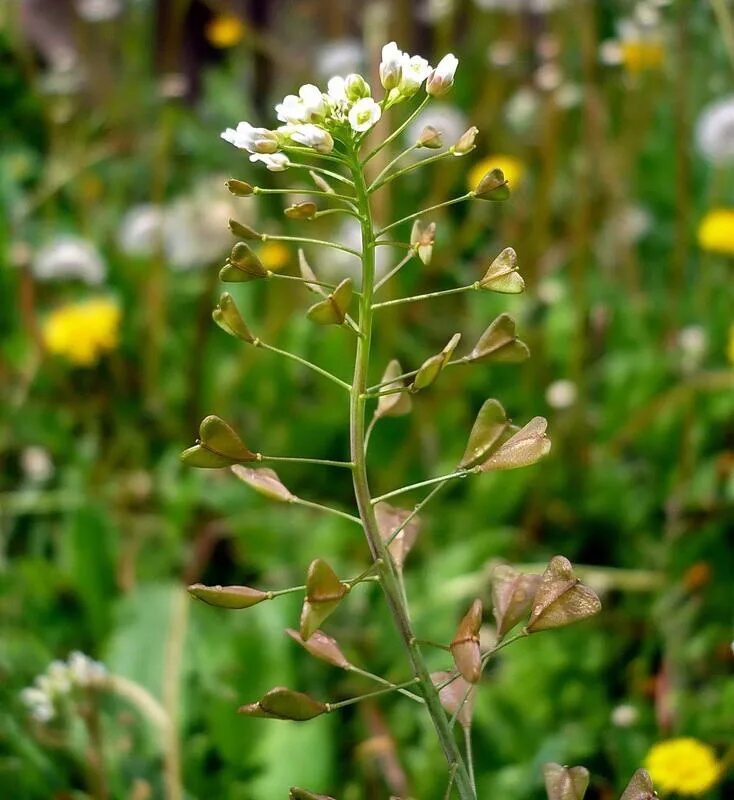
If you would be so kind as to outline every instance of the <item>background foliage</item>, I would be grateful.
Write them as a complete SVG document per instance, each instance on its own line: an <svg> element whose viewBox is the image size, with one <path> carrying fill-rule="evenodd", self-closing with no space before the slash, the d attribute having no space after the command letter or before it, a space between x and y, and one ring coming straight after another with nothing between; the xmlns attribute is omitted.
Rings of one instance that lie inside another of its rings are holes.
<svg viewBox="0 0 734 800"><path fill-rule="evenodd" d="M190 602L182 587L195 580L274 587L301 583L309 560L325 556L342 575L358 574L366 563L365 543L346 522L268 504L225 473L187 470L177 460L203 414L216 411L267 453L342 459L347 451L346 410L340 391L294 364L239 345L210 322L230 214L270 231L304 231L282 216L282 202L231 200L222 183L227 176L286 187L293 176L266 173L216 137L240 118L273 124L272 103L305 81L359 68L374 77L380 44L391 40L430 59L451 50L461 58L455 89L433 123L456 135L475 123L482 135L472 156L415 173L384 199L378 213L384 223L466 189L468 169L483 160L515 170L512 199L505 205L449 209L437 216L438 236L431 266L405 268L392 291L394 297L470 283L502 247L515 247L529 291L509 303L534 357L523 367L485 366L451 372L415 400L412 417L381 422L371 440L372 484L376 493L452 469L482 400L498 396L516 420L548 415L554 451L540 466L452 484L432 507L405 573L413 617L424 637L447 641L472 595L488 595L487 570L498 560L535 565L562 551L603 595L604 612L591 622L509 647L486 676L477 700L475 743L480 797L540 798L543 762L584 763L593 773L591 797L615 797L655 741L673 735L694 735L731 759L734 710L731 637L734 507L734 375L727 351L734 299L731 254L701 251L695 233L707 210L734 204L731 167L709 164L694 148L694 124L701 107L731 91L733 62L709 3L556 2L410 2L159 3L129 0L111 20L95 22L75 12L91 3L6 3L0 12L2 267L0 279L0 796L22 798L85 797L85 738L72 723L60 739L43 735L21 704L19 692L54 659L80 649L149 691L177 724L173 745L124 696L105 695L101 722L112 798L165 797L163 750L179 752L185 797L272 800L297 783L349 800L387 796L440 797L442 768L432 730L399 700L379 701L303 725L238 718L233 710L278 683L337 700L363 688L356 679L311 660L282 633L297 620L299 600L289 597L236 614ZM460 329L469 342L508 304L508 298L471 294L381 312L376 364L396 356L411 370ZM300 288L267 282L237 291L237 302L258 334L345 377L354 344L347 335L310 326ZM119 345L91 366L79 366L43 347L47 315L74 299L111 296L121 309ZM399 647L377 587L359 587L327 625L358 663L401 681ZM39 251L62 234L80 237L97 247L105 273L100 286L70 277L39 278ZM279 472L291 490L306 497L350 503L349 475L285 464ZM146 251L120 229L127 213L142 202L166 209L165 241ZM322 275L343 275L349 266L329 252L308 252ZM296 270L295 251L269 246L271 268ZM711 799L732 796L731 776L708 794ZM346 237L326 217L318 234Z"/></svg>

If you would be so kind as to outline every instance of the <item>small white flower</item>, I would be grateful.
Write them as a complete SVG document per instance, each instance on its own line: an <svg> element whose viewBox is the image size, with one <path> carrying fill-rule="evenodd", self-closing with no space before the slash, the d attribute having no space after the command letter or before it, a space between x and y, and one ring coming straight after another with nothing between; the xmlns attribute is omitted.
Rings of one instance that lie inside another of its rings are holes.
<svg viewBox="0 0 734 800"><path fill-rule="evenodd" d="M346 87L346 83L344 78L339 76L331 77L327 84L327 95L332 102L336 104L347 102Z"/></svg>
<svg viewBox="0 0 734 800"><path fill-rule="evenodd" d="M287 156L283 153L263 154L256 153L251 155L249 160L254 163L256 162L260 162L264 163L269 171L278 172L283 171L290 166L290 162Z"/></svg>
<svg viewBox="0 0 734 800"><path fill-rule="evenodd" d="M401 77L404 54L397 46L396 42L393 41L382 47L382 59L379 68L379 72L381 84L388 92L393 89L398 87Z"/></svg>
<svg viewBox="0 0 734 800"><path fill-rule="evenodd" d="M73 651L68 658L68 672L71 679L74 684L81 687L87 687L97 685L106 677L106 670L103 664L92 659L88 656L78 651Z"/></svg>
<svg viewBox="0 0 734 800"><path fill-rule="evenodd" d="M729 162L734 162L734 95L730 95L707 106L700 115L696 126L696 141L698 149L705 159L714 164L723 164Z"/></svg>
<svg viewBox="0 0 734 800"><path fill-rule="evenodd" d="M269 154L274 153L280 148L277 136L274 132L264 128L257 128L245 121L238 123L237 129L228 128L220 134L221 138L240 149L244 149L251 153L262 153Z"/></svg>
<svg viewBox="0 0 734 800"><path fill-rule="evenodd" d="M441 60L428 78L426 85L426 90L429 95L436 96L440 96L446 93L450 89L453 84L456 71L458 64L458 59L452 54L446 54Z"/></svg>
<svg viewBox="0 0 734 800"><path fill-rule="evenodd" d="M91 285L101 284L106 274L106 267L100 254L92 243L81 238L69 236L64 236L56 239L43 247L36 253L31 266L33 274L40 280L50 280L68 278L77 278Z"/></svg>
<svg viewBox="0 0 734 800"><path fill-rule="evenodd" d="M327 110L324 95L314 84L305 84L299 88L299 95L287 95L282 102L275 107L278 119L289 124L298 124L310 122L317 122L323 119Z"/></svg>
<svg viewBox="0 0 734 800"><path fill-rule="evenodd" d="M357 39L344 38L332 41L321 45L316 57L316 68L319 74L325 78L332 75L345 74L352 72L357 72L363 67L364 59L364 52L361 42Z"/></svg>
<svg viewBox="0 0 734 800"><path fill-rule="evenodd" d="M312 148L318 152L326 154L331 152L334 146L334 142L330 133L321 127L311 123L308 123L300 125L294 126L290 129L289 134L290 138L295 142L306 147Z"/></svg>
<svg viewBox="0 0 734 800"><path fill-rule="evenodd" d="M282 102L276 105L275 108L278 120L286 123L295 124L299 124L305 122L305 107L299 96L293 95L287 95Z"/></svg>
<svg viewBox="0 0 734 800"><path fill-rule="evenodd" d="M403 54L400 79L398 85L398 90L403 97L407 98L415 94L429 75L432 69L428 61L420 56L410 56L407 54Z"/></svg>
<svg viewBox="0 0 734 800"><path fill-rule="evenodd" d="M368 130L381 118L381 109L379 105L373 98L367 97L359 100L353 105L349 112L348 119L350 125L355 132L363 132Z"/></svg>
<svg viewBox="0 0 734 800"><path fill-rule="evenodd" d="M23 472L27 479L34 483L44 483L50 479L54 473L54 465L48 450L38 445L32 445L23 449L20 459Z"/></svg>
<svg viewBox="0 0 734 800"><path fill-rule="evenodd" d="M625 728L630 727L636 723L639 716L637 709L632 704L620 704L613 709L611 713L611 722L617 727Z"/></svg>

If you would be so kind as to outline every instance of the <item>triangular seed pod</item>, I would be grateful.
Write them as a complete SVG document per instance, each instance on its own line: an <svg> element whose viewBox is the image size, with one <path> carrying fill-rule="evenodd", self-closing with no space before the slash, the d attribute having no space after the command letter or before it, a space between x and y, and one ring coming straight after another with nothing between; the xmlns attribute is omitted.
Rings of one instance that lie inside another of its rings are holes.
<svg viewBox="0 0 734 800"><path fill-rule="evenodd" d="M455 144L450 148L450 152L457 156L462 156L469 153L476 147L475 143L477 135L479 131L477 127L473 126L464 132Z"/></svg>
<svg viewBox="0 0 734 800"><path fill-rule="evenodd" d="M258 702L241 706L237 712L248 716L300 721L309 720L328 711L328 706L303 693L291 690L284 687L275 687L267 692Z"/></svg>
<svg viewBox="0 0 734 800"><path fill-rule="evenodd" d="M482 620L482 600L476 599L457 627L455 635L450 648L456 666L464 679L473 684L478 682L481 676L482 667L479 632Z"/></svg>
<svg viewBox="0 0 734 800"><path fill-rule="evenodd" d="M263 235L251 227L234 219L230 218L228 222L228 227L233 234L239 238L253 240L261 240Z"/></svg>
<svg viewBox="0 0 734 800"><path fill-rule="evenodd" d="M249 183L236 179L230 179L224 183L229 192L238 197L246 197L252 195L254 192L254 188Z"/></svg>
<svg viewBox="0 0 734 800"><path fill-rule="evenodd" d="M508 565L500 564L493 569L491 577L491 588L493 607L493 612L497 626L497 635L499 640L517 624L529 616L534 598L540 583L541 576L534 574L526 574L519 572Z"/></svg>
<svg viewBox="0 0 734 800"><path fill-rule="evenodd" d="M329 565L321 559L316 559L310 564L306 581L306 595L303 605L300 623L300 634L303 641L308 641L319 626L337 607L347 592L347 587L342 583Z"/></svg>
<svg viewBox="0 0 734 800"><path fill-rule="evenodd" d="M266 277L268 272L257 256L248 245L243 242L238 242L233 247L229 258L220 271L219 276L223 282L247 282Z"/></svg>
<svg viewBox="0 0 734 800"><path fill-rule="evenodd" d="M501 404L496 399L488 399L481 407L470 433L465 451L459 464L459 468L470 468L485 459L501 445L514 431Z"/></svg>
<svg viewBox="0 0 734 800"><path fill-rule="evenodd" d="M412 512L405 509L395 507L385 502L375 504L375 512L378 529L383 541L389 541L397 529L403 525ZM420 519L417 515L413 517L408 524L404 526L391 543L388 548L397 568L401 570L408 554L412 548L420 532Z"/></svg>
<svg viewBox="0 0 734 800"><path fill-rule="evenodd" d="M424 224L420 219L416 219L413 224L410 237L410 243L422 263L426 265L430 264L435 239L436 227L436 223L432 222L428 224Z"/></svg>
<svg viewBox="0 0 734 800"><path fill-rule="evenodd" d="M452 337L442 351L426 360L419 369L410 387L410 392L416 392L429 386L436 380L441 372L449 362L453 353L461 338L461 333L456 333Z"/></svg>
<svg viewBox="0 0 734 800"><path fill-rule="evenodd" d="M506 200L510 195L509 185L501 169L495 168L486 173L482 178L473 192L473 196L479 199L495 201L499 201Z"/></svg>
<svg viewBox="0 0 734 800"><path fill-rule="evenodd" d="M473 363L489 360L501 363L519 363L529 358L530 353L526 345L515 336L515 321L508 315L503 313L492 322L482 335L473 349L462 361Z"/></svg>
<svg viewBox="0 0 734 800"><path fill-rule="evenodd" d="M548 763L543 767L544 778L548 800L583 800L589 781L589 771L583 766L568 767L553 763Z"/></svg>
<svg viewBox="0 0 734 800"><path fill-rule="evenodd" d="M443 143L443 137L441 132L431 125L426 125L421 131L416 142L416 146L431 149L439 149Z"/></svg>
<svg viewBox="0 0 734 800"><path fill-rule="evenodd" d="M336 800L329 796L314 793L307 790L296 787L291 787L289 793L289 800Z"/></svg>
<svg viewBox="0 0 734 800"><path fill-rule="evenodd" d="M311 201L304 201L285 208L283 214L290 219L305 220L313 219L318 209L317 205Z"/></svg>
<svg viewBox="0 0 734 800"><path fill-rule="evenodd" d="M311 655L320 660L346 670L351 665L342 652L334 638L329 636L320 630L314 631L310 638L306 642L302 639L298 631L288 628L286 631L287 635L300 645Z"/></svg>
<svg viewBox="0 0 734 800"><path fill-rule="evenodd" d="M232 296L228 293L223 293L220 298L218 306L212 311L212 317L216 324L226 332L248 343L253 343L255 338L247 326L238 309Z"/></svg>
<svg viewBox="0 0 734 800"><path fill-rule="evenodd" d="M353 295L353 284L351 279L347 278L340 282L331 294L327 296L325 300L319 302L310 307L307 312L307 317L315 323L324 325L343 324Z"/></svg>
<svg viewBox="0 0 734 800"><path fill-rule="evenodd" d="M657 796L649 773L644 769L638 769L633 775L622 795L620 800L656 800Z"/></svg>
<svg viewBox="0 0 734 800"><path fill-rule="evenodd" d="M512 294L524 292L525 286L524 281L517 269L517 254L513 248L509 247L503 250L492 262L479 283L481 288L500 293Z"/></svg>
<svg viewBox="0 0 734 800"><path fill-rule="evenodd" d="M199 583L188 586L188 591L192 596L210 605L222 608L233 609L241 609L248 608L270 598L270 594L247 586L208 586Z"/></svg>
<svg viewBox="0 0 734 800"><path fill-rule="evenodd" d="M588 587L582 584L574 575L571 563L564 556L554 556L542 576L532 604L532 611L527 627L529 633L564 626L596 614L601 610L601 604L596 594Z"/></svg>
<svg viewBox="0 0 734 800"><path fill-rule="evenodd" d="M317 282L317 278L306 258L304 251L300 247L298 253L299 267L301 275L305 282L306 288L315 293L324 296L328 294Z"/></svg>
<svg viewBox="0 0 734 800"><path fill-rule="evenodd" d="M285 486L280 480L276 472L268 468L254 469L237 464L230 467L233 474L257 492L272 500L280 502L294 502L297 498Z"/></svg>
<svg viewBox="0 0 734 800"><path fill-rule="evenodd" d="M406 391L397 392L379 397L375 413L375 418L401 416L409 413L412 409L412 401L406 387ZM395 380L402 372L402 368L397 358L389 362L381 379L382 391L388 391L401 388L405 385L400 381Z"/></svg>
<svg viewBox="0 0 734 800"><path fill-rule="evenodd" d="M483 472L497 470L513 469L532 465L548 454L551 448L551 440L546 436L547 422L543 417L535 417L502 444L489 457L479 468Z"/></svg>
<svg viewBox="0 0 734 800"><path fill-rule="evenodd" d="M220 468L238 463L258 460L258 455L249 450L237 433L222 419L213 415L209 415L201 422L199 430L199 440L197 444L181 453L181 460L189 466L204 468Z"/></svg>
<svg viewBox="0 0 734 800"><path fill-rule="evenodd" d="M456 714L456 719L464 729L471 727L476 691L475 685L469 683L460 675L455 677L452 681L439 690L439 699L445 711L452 715ZM441 686L452 678L452 673L444 671L431 673L431 679L435 686Z"/></svg>

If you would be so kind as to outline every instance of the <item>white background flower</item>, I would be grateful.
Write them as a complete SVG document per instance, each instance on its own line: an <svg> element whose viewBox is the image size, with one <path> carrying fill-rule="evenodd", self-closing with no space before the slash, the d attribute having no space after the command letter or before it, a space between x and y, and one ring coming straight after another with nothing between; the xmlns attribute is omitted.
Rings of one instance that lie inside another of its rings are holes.
<svg viewBox="0 0 734 800"><path fill-rule="evenodd" d="M734 95L730 95L709 105L704 109L699 117L696 127L696 141L699 151L706 159L715 164L722 164L734 161Z"/></svg>
<svg viewBox="0 0 734 800"><path fill-rule="evenodd" d="M92 243L82 238L71 236L62 236L52 241L40 249L35 255L32 262L32 273L40 280L49 280L69 278L79 279L90 285L96 285L102 283L106 275L106 266L99 252Z"/></svg>
<svg viewBox="0 0 734 800"><path fill-rule="evenodd" d="M260 162L264 163L268 170L275 172L283 171L290 166L290 162L287 156L283 153L267 154L262 154L256 153L251 155L249 160L254 163L256 162Z"/></svg>

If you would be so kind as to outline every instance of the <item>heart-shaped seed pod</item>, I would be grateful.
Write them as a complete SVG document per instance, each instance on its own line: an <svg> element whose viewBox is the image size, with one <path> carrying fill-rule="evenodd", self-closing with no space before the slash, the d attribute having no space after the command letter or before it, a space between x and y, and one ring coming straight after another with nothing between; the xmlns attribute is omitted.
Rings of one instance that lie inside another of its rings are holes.
<svg viewBox="0 0 734 800"><path fill-rule="evenodd" d="M538 589L533 600L531 615L527 627L530 633L565 626L594 615L601 610L601 602L592 589L584 585L575 577L571 563L564 556L554 556L542 576Z"/></svg>
<svg viewBox="0 0 734 800"><path fill-rule="evenodd" d="M547 422L543 417L535 417L511 436L498 447L480 467L480 471L484 472L489 471L513 469L532 465L548 454L551 448L551 443L546 434Z"/></svg>
<svg viewBox="0 0 734 800"><path fill-rule="evenodd" d="M312 635L325 619L334 611L348 591L346 585L342 583L329 565L321 559L316 559L309 566L306 582L306 596L303 604L300 623L300 635L304 642L309 640Z"/></svg>
<svg viewBox="0 0 734 800"><path fill-rule="evenodd" d="M518 271L517 262L517 254L513 248L509 247L503 250L492 262L479 283L481 288L500 293L511 294L522 293L525 288L524 280Z"/></svg>
<svg viewBox="0 0 734 800"><path fill-rule="evenodd" d="M583 800L589 781L589 771L583 766L566 767L552 762L544 765L543 772L548 800Z"/></svg>
<svg viewBox="0 0 734 800"><path fill-rule="evenodd" d="M182 461L190 466L205 468L219 468L229 466L238 463L258 460L258 455L249 450L237 433L222 419L213 415L209 415L201 422L199 430L199 441L181 454Z"/></svg>

